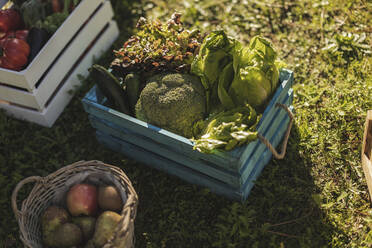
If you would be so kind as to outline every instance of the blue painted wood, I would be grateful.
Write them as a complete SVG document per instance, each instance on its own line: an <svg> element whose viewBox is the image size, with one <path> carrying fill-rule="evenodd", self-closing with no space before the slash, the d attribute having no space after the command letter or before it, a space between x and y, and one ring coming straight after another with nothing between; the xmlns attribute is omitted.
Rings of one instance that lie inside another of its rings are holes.
<svg viewBox="0 0 372 248"><path fill-rule="evenodd" d="M132 151L139 150L136 154L148 154L148 162L161 158L162 163L155 166L171 174L177 175L184 179L193 183L208 187L213 191L224 195L231 194L230 198L243 200L247 198L250 191L254 184L254 181L271 158L272 154L259 140L229 152L220 152L216 154L204 154L193 150L193 143L185 138L154 126L114 110L104 105L105 99L94 86L86 95L82 101L86 112L90 114L91 125L97 129L97 138L108 147L115 150L115 145L128 148ZM273 143L274 147L278 145L287 127L288 117L284 111L275 107L276 102L283 103L289 106L293 100L293 92L291 88L293 83L293 73L284 69L280 74L281 83L264 112L257 130ZM139 161L143 159L132 154L128 154L124 148L119 151ZM207 180L201 183L197 180ZM167 163L163 164L165 159Z"/></svg>
<svg viewBox="0 0 372 248"><path fill-rule="evenodd" d="M141 147L146 150L150 151L155 155L159 155L165 157L174 162L181 164L186 167L188 167L201 173L214 178L227 184L238 189L240 188L239 175L236 171L235 173L218 167L211 163L205 163L204 161L196 160L190 157L185 154L173 149L170 147L154 141L138 133L133 132L130 130L122 128L112 123L99 119L95 117L91 116L90 120L93 127L106 135L110 135L121 140L137 146ZM172 166L171 164L168 166Z"/></svg>
<svg viewBox="0 0 372 248"><path fill-rule="evenodd" d="M252 152L259 143L260 142L253 142L241 148L238 148L230 152L219 152L215 154L204 154L193 150L193 145L191 141L185 138L162 129L157 128L147 123L109 108L101 104L97 98L96 90L92 89L83 100L84 106L87 112L100 118L106 119L125 128L132 130L136 129L142 134L152 139L157 142L162 143L166 145L175 147L192 158L212 163L234 172L243 165ZM292 80L293 76L291 72L284 70L280 73L283 81L278 88L263 115L258 131L260 132L264 131L275 113L276 109L273 108L276 102L281 102L292 84Z"/></svg>
<svg viewBox="0 0 372 248"><path fill-rule="evenodd" d="M220 182L210 177L201 174L179 164L169 160L168 158L157 155L155 155L149 151L142 148L116 138L97 131L96 136L99 142L100 142L107 147L113 150L121 153L128 157L157 169L167 172L167 173L178 177L190 183L197 185L203 186L209 188L213 192L223 195L231 199L242 200L240 192L235 189L231 188L227 185Z"/></svg>
<svg viewBox="0 0 372 248"><path fill-rule="evenodd" d="M232 172L218 167L212 163L208 163L205 161L195 160L185 154L173 149L175 147L166 146L141 135L142 134L131 130L123 128L110 122L91 116L91 123L93 127L100 131L118 138L122 140L142 147L159 155L168 157L169 159L180 163L186 166L224 182L236 188L240 188L245 182L253 169L253 167L259 156L256 156L248 160L249 166L240 172L241 176L236 172ZM280 119L287 113L280 108L276 108L276 115L269 125L267 130L262 134L268 139L277 133ZM260 142L258 142L259 150L255 150L255 154L261 154L265 146ZM289 105L291 101L288 96L282 103Z"/></svg>
<svg viewBox="0 0 372 248"><path fill-rule="evenodd" d="M285 99L287 98L287 93L291 88L293 84L293 73L287 70L284 70L280 72L281 83L269 103L264 112L258 125L257 130L260 133L264 133L267 129L269 125L274 117L275 113L278 111L275 107L275 103L285 103ZM261 142L257 141L249 144L247 146L236 149L238 153L237 156L240 158L237 167L240 169L246 162L260 143Z"/></svg>
<svg viewBox="0 0 372 248"><path fill-rule="evenodd" d="M96 135L98 140L107 147L113 150L121 153L128 157L136 160L152 167L163 171L174 176L176 176L190 183L209 188L212 192L223 195L228 198L242 201L246 200L253 186L255 181L265 166L270 160L272 155L270 151L267 149L261 154L259 162L255 167L252 175L241 190L235 189L219 181L183 166L183 165L164 157L160 156L140 147L104 133L97 131ZM280 128L281 132L270 140L273 144L277 144L282 140L289 120L287 116L281 123Z"/></svg>
<svg viewBox="0 0 372 248"><path fill-rule="evenodd" d="M278 136L280 132L285 132L287 127L280 124L284 118L287 119L289 118L285 110L281 108L276 108L276 111L273 117L268 124L268 128L262 132L259 133L267 139L270 140L275 136ZM240 181L241 186L246 181L254 167L257 161L261 160L260 156L267 147L261 141L257 141L257 145L254 150L250 155L245 161L244 165L241 167L240 172L241 176ZM286 104L284 105L290 106L293 101L293 90L289 90L286 99L280 103ZM274 148L278 144L273 144Z"/></svg>
<svg viewBox="0 0 372 248"><path fill-rule="evenodd" d="M96 93L96 89L94 86L83 100L83 104L86 112L101 119L107 120L121 127L131 130L135 130L145 136L158 142L171 147L174 147L194 158L210 162L223 167L232 171L236 171L232 165L236 164L236 159L229 156L228 154L221 152L217 154L203 154L193 149L193 143L188 139L170 132L163 129L155 128L154 126L130 116L107 107L97 102Z"/></svg>
<svg viewBox="0 0 372 248"><path fill-rule="evenodd" d="M261 173L263 169L268 163L272 156L271 152L267 147L261 155L260 158L254 167L254 168L250 176L246 181L242 188L244 190L241 192L243 201L246 200L249 194L255 183L255 181ZM273 136L269 141L275 146L277 146L283 138L284 135L289 122L289 117L285 117L281 122L279 130L278 135ZM293 110L293 108L291 105L290 109Z"/></svg>
<svg viewBox="0 0 372 248"><path fill-rule="evenodd" d="M203 161L194 160L186 155L178 152L170 147L156 142L130 130L122 128L112 123L97 118L91 115L90 119L93 127L107 134L141 147L152 152L168 158L171 160L198 171L203 174L205 174L223 182L235 188L240 188L245 182L253 169L254 165L258 159L258 155L253 160L249 160L251 166L244 170L241 176L236 172L234 173L215 166L214 164ZM268 139L277 134L280 121L283 117L287 117L286 113L278 107L276 119L270 123L269 128L263 135ZM288 97L284 103L288 105L293 101ZM266 147L260 142L259 146L262 151ZM254 154L261 154L260 150ZM283 126L284 129L287 128Z"/></svg>

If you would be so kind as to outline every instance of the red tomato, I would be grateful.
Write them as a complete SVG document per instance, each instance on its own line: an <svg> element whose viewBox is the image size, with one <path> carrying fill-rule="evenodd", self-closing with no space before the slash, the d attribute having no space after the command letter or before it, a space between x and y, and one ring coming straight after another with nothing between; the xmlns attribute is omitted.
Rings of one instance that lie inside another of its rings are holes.
<svg viewBox="0 0 372 248"><path fill-rule="evenodd" d="M22 24L22 20L21 16L17 10L13 9L7 9L3 10L0 10L0 32L5 33L6 33L11 30L15 30L21 27L23 23Z"/></svg>
<svg viewBox="0 0 372 248"><path fill-rule="evenodd" d="M15 30L11 31L10 31L4 35L5 36L0 38L0 39L11 38L16 38L26 41L27 39L27 35L28 37L29 30L19 30L13 31Z"/></svg>
<svg viewBox="0 0 372 248"><path fill-rule="evenodd" d="M28 56L30 52L30 47L27 42L24 41L20 39L14 38L8 38L0 40L0 47L2 51L2 55L0 58L0 67L2 67L8 69L20 71L27 63L28 61Z"/></svg>

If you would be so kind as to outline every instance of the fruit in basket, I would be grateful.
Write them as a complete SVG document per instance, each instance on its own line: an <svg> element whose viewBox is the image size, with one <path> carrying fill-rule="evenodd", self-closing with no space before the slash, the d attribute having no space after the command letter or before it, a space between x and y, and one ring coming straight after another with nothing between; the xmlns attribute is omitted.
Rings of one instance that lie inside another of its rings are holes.
<svg viewBox="0 0 372 248"><path fill-rule="evenodd" d="M23 40L15 38L8 38L0 40L0 49L2 53L1 52L0 63L0 67L12 70L16 70L18 71L22 69L27 63L28 59L28 56L30 52L30 47L27 42Z"/></svg>
<svg viewBox="0 0 372 248"><path fill-rule="evenodd" d="M54 234L54 246L52 247L63 248L68 248L76 246L82 243L83 238L83 234L81 230L76 224L70 223L66 223L57 228L57 229Z"/></svg>
<svg viewBox="0 0 372 248"><path fill-rule="evenodd" d="M44 243L48 246L53 246L55 241L54 238L54 232L55 232L57 228L66 223L70 220L70 217L67 211L63 208L56 206L49 206L44 212L41 218L41 221L42 235Z"/></svg>
<svg viewBox="0 0 372 248"><path fill-rule="evenodd" d="M95 248L93 240L89 240L85 245L85 246L82 247L84 248Z"/></svg>
<svg viewBox="0 0 372 248"><path fill-rule="evenodd" d="M81 184L76 184L70 188L67 194L66 200L68 209L71 215L74 216L83 215L92 216L96 214L98 206L97 201L97 189L95 185L84 183L79 183Z"/></svg>
<svg viewBox="0 0 372 248"><path fill-rule="evenodd" d="M121 218L121 217L118 213L111 211L104 211L97 219L95 230L95 232L93 236L93 240L95 247L101 247L110 239L111 239L117 226L118 225Z"/></svg>
<svg viewBox="0 0 372 248"><path fill-rule="evenodd" d="M86 240L88 240L93 236L95 228L96 220L94 217L86 216L78 216L80 217L76 217L72 218L72 223L76 224L81 230L83 235L83 239Z"/></svg>
<svg viewBox="0 0 372 248"><path fill-rule="evenodd" d="M123 201L116 188L113 186L107 185L109 186L100 186L98 190L98 206L103 210L119 211L122 209L123 205Z"/></svg>

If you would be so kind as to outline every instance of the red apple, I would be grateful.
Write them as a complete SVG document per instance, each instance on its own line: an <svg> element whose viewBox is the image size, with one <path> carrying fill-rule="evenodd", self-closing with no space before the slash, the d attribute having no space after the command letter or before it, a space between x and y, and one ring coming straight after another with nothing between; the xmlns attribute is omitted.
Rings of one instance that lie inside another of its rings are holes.
<svg viewBox="0 0 372 248"><path fill-rule="evenodd" d="M96 186L90 184L83 183L77 184L71 187L67 194L67 207L69 211L72 216L85 215L90 216L94 215L97 211L98 206L97 201L97 190Z"/></svg>

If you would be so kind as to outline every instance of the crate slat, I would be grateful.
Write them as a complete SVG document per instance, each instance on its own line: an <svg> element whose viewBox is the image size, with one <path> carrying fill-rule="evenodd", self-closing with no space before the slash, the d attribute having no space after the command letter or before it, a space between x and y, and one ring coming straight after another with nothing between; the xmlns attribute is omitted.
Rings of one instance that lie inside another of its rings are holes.
<svg viewBox="0 0 372 248"><path fill-rule="evenodd" d="M241 192L243 202L245 200L246 200L250 192L254 185L256 180L261 173L264 168L269 162L271 160L272 154L270 150L266 147L254 166L250 176L247 178L243 186L242 187L242 194ZM278 133L275 135L270 139L269 140L274 147L277 147L278 145L282 140L285 134L289 121L289 117L285 116L281 122L280 126L278 130ZM290 106L290 109L293 110L293 106Z"/></svg>
<svg viewBox="0 0 372 248"><path fill-rule="evenodd" d="M363 169L367 184L370 196L371 203L372 201L372 110L368 110L367 113L366 119L364 127L364 131L362 144L361 159Z"/></svg>
<svg viewBox="0 0 372 248"><path fill-rule="evenodd" d="M137 130L137 132L147 137L165 145L172 146L196 160L201 160L210 162L227 170L234 171L239 170L250 155L257 145L257 143L253 142L242 148L238 148L229 152L220 152L216 154L205 154L193 150L193 144L190 140L183 137L159 128L137 119L131 116L127 115L103 105L104 98L99 99L99 92L95 86L87 94L83 100L84 107L86 111L100 119L105 119L121 127L131 130ZM282 70L280 75L281 75L282 82L279 86L262 118L265 121L258 126L258 131L266 130L268 124L277 110L273 107L276 103L284 100L293 82L293 73L286 70Z"/></svg>
<svg viewBox="0 0 372 248"><path fill-rule="evenodd" d="M224 196L230 199L242 201L246 200L253 186L255 181L265 166L270 161L272 154L267 148L261 155L259 161L256 165L250 177L240 189L234 188L209 176L186 167L166 157L160 156L140 147L117 138L97 130L96 135L97 139L100 143L114 151L122 153L128 157L174 176L178 177L190 183L208 188L213 192ZM281 141L285 133L289 120L286 116L281 122L278 134L270 139L270 142L275 146Z"/></svg>
<svg viewBox="0 0 372 248"><path fill-rule="evenodd" d="M85 56L70 74L61 88L51 101L48 106L41 111L31 110L23 107L0 102L0 108L2 108L11 115L19 119L22 119L36 123L40 125L48 127L52 126L60 114L73 96L69 91L73 90L81 84L81 80L79 76L88 76L88 69L97 57L99 56L110 47L113 42L119 35L119 31L116 22L110 21L104 31L99 38L93 45Z"/></svg>
<svg viewBox="0 0 372 248"><path fill-rule="evenodd" d="M96 130L97 139L106 146L127 156L190 182L210 188L214 192L225 195L233 199L246 200L259 174L271 158L272 154L262 142L258 140L247 145L229 152L221 152L217 154L208 154L200 153L192 149L193 143L187 139L183 137L153 126L128 115L119 112L104 105L106 100L95 86L87 94L82 101L85 109L88 114L92 125ZM259 133L271 142L274 147L278 146L286 131L289 121L289 116L283 109L274 106L277 102L290 106L293 100L293 91L291 87L293 83L293 73L287 70L282 70L280 76L281 83L275 93L264 112L257 129Z"/></svg>
<svg viewBox="0 0 372 248"><path fill-rule="evenodd" d="M236 159L232 158L225 154L223 156L214 154L200 154L200 152L193 150L193 144L190 140L186 138L163 129L159 128L130 116L105 106L97 102L96 93L97 89L95 85L90 91L86 97L83 100L85 111L94 116L100 119L103 119L111 122L123 128L131 130L135 130L145 136L152 139L156 138L156 141L162 144L171 146L188 154L195 159L207 160L212 162L229 164L236 162Z"/></svg>
<svg viewBox="0 0 372 248"><path fill-rule="evenodd" d="M178 151L172 146L167 146L146 137L139 132L126 129L107 121L91 115L90 118L91 123L94 128L102 132L132 144L137 145L151 151L156 154L166 157L173 161L200 172L201 173L207 175L238 189L243 185L253 169L253 167L258 158L255 157L249 164L242 172L238 171L233 172L220 167L206 160L198 160L194 159L184 152ZM277 132L280 125L280 121L285 117L286 112L279 108L276 109L275 121L272 120L263 134L267 139L271 139ZM289 106L292 101L292 94L288 94L287 98L284 99L280 102ZM265 147L260 141L255 141L258 145L259 149L258 153L261 153Z"/></svg>
<svg viewBox="0 0 372 248"><path fill-rule="evenodd" d="M106 0L82 0L65 21L43 47L39 53L27 67L27 68L19 72L2 68L0 68L0 82L3 84L19 87L32 92L36 84L43 74L73 36L89 18L89 16Z"/></svg>
<svg viewBox="0 0 372 248"><path fill-rule="evenodd" d="M147 150L152 151L160 156L167 157L169 160L177 162L183 165L201 173L209 176L233 186L237 188L239 187L237 178L238 178L237 172L234 173L230 171L222 170L215 166L210 166L214 164L206 164L201 161L195 160L188 156L170 148L145 137L137 133L132 133L131 131L120 128L118 126L103 120L100 120L95 117L90 117L91 125L96 129L101 131L106 135L110 135L131 144L139 146Z"/></svg>
<svg viewBox="0 0 372 248"><path fill-rule="evenodd" d="M258 132L262 134L267 128L269 124L273 120L275 113L279 110L275 106L276 103L285 103L283 102L287 97L287 93L291 88L293 84L293 73L287 70L282 70L280 73L280 83L277 89L265 110L259 123L257 129ZM235 156L239 157L239 161L237 165L237 169L241 170L242 167L250 156L252 155L253 151L257 149L258 142L254 142L243 148L236 149L236 154Z"/></svg>
<svg viewBox="0 0 372 248"><path fill-rule="evenodd" d="M256 163L260 158L260 156L267 147L260 141L255 141L257 144L254 151L250 155L250 156L246 158L245 162L239 170L241 175L240 183L244 183L250 174ZM279 131L284 131L280 129L283 118L289 119L288 115L285 110L277 107L277 111L273 117L268 124L268 128L259 133L269 140L273 138L271 137L277 136ZM290 106L293 101L293 92L291 89L288 93L287 97L282 103L288 106Z"/></svg>
<svg viewBox="0 0 372 248"><path fill-rule="evenodd" d="M159 156L159 155L154 156L154 154L149 151L142 148L118 139L114 137L105 135L101 132L97 131L96 135L99 142L103 144L107 147L113 150L127 155L128 157L145 164L150 165L154 168L164 171L172 175L179 177L188 182L194 184L206 187L212 191L216 193L221 194L234 199L240 199L241 197L238 191L210 177L205 176L181 165L169 160L168 158ZM169 166L170 163L173 166Z"/></svg>
<svg viewBox="0 0 372 248"><path fill-rule="evenodd" d="M110 2L105 2L99 10L90 20L86 25L83 30L81 30L70 44L65 49L62 55L59 56L57 61L53 65L53 66L42 80L39 87L34 89L30 92L10 87L0 85L0 99L5 101L39 110L43 110L45 104L60 82L65 76L67 67L71 66L81 55L81 54L86 48L95 38L100 31L113 17L113 11Z"/></svg>

